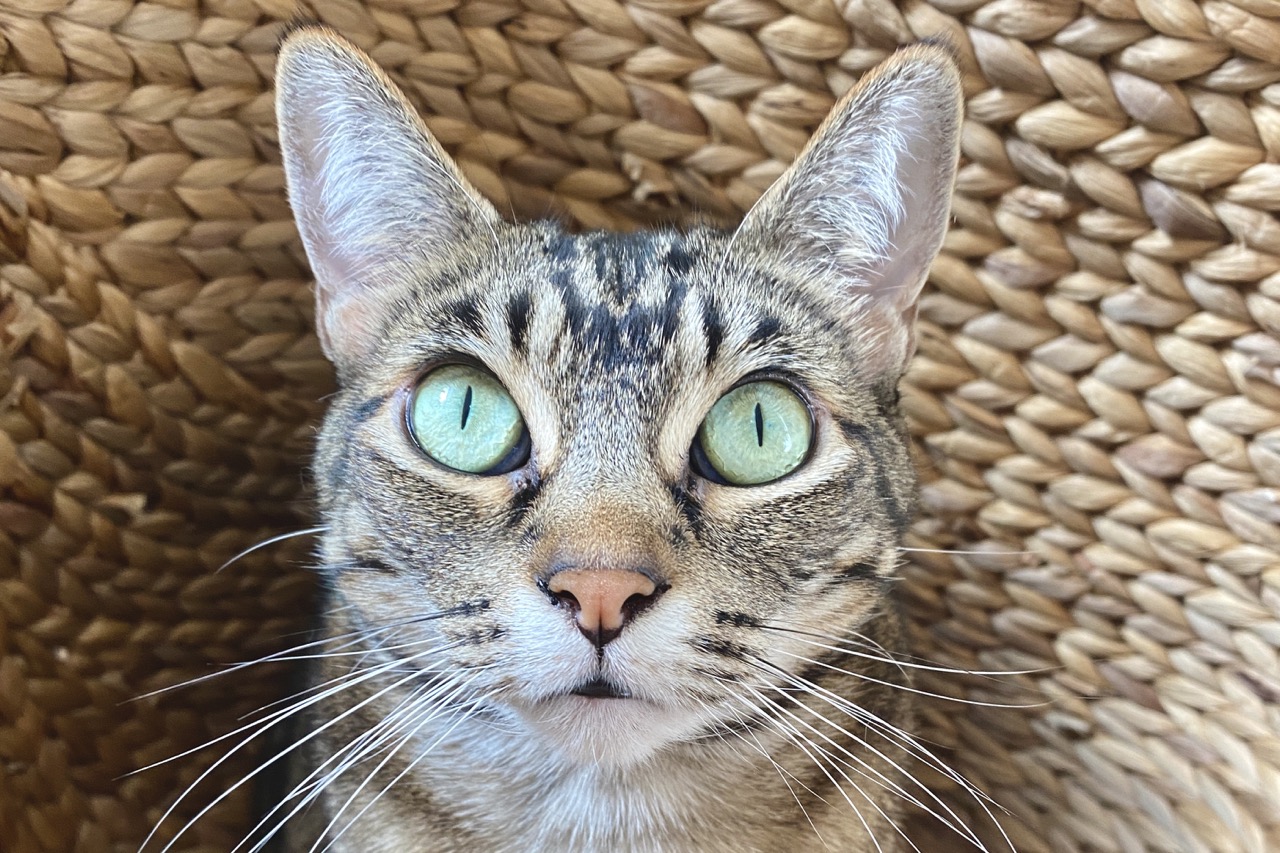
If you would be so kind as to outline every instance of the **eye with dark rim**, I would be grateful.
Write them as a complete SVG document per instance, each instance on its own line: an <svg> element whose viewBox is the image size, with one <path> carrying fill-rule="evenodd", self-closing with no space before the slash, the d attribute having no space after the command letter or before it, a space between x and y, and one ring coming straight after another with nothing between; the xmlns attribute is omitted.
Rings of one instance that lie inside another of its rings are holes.
<svg viewBox="0 0 1280 853"><path fill-rule="evenodd" d="M690 466L695 474L717 484L732 486L764 485L784 477L806 464L812 452L815 430L812 410L805 398L790 382L765 375L744 380L720 397L707 413L691 447Z"/></svg>
<svg viewBox="0 0 1280 853"><path fill-rule="evenodd" d="M448 363L433 368L420 379L409 394L405 407L405 423L409 436L422 453L440 465L455 471L483 476L506 474L523 467L529 460L531 444L526 424L509 392L492 374L476 365L467 363Z"/></svg>

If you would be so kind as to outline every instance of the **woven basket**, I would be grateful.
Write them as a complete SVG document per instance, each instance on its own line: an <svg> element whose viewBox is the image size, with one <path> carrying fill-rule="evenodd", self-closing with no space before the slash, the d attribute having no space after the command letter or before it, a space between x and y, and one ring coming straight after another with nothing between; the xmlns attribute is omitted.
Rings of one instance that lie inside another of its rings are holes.
<svg viewBox="0 0 1280 853"><path fill-rule="evenodd" d="M1037 671L994 679L934 674L921 688L978 704L930 699L923 732L956 767L1012 813L1002 821L1020 851L1278 851L1280 840L1280 222L1280 5L1276 0L836 0L333 0L302 10L358 41L407 88L476 186L517 217L559 216L583 226L621 228L698 213L733 221L781 171L842 90L900 43L944 33L960 50L970 102L953 228L922 306L922 344L904 397L919 443L924 505L901 586L918 656L967 669ZM290 644L308 609L307 538L285 540L217 570L244 547L309 525L303 470L331 376L312 334L307 269L282 191L270 92L275 42L295 8L290 0L0 0L0 736L0 848L7 852L134 850L176 795L230 748L232 740L136 775L124 775L235 729L240 715L280 697L283 672L262 665L160 695L145 694ZM247 827L249 796L239 788L195 824L179 847L226 851ZM219 766L158 835L162 841L260 759L246 754ZM924 853L963 848L920 825ZM966 815L975 804L941 779L941 795Z"/></svg>

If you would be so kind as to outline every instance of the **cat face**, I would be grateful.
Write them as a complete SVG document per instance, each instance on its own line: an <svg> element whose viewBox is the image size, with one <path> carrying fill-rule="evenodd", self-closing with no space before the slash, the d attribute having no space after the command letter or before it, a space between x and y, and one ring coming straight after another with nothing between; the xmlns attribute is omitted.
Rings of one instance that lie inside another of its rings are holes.
<svg viewBox="0 0 1280 853"><path fill-rule="evenodd" d="M844 637L884 612L899 538L913 511L914 479L896 409L896 384L910 354L915 299L942 237L956 153L958 82L943 53L920 48L844 100L797 163L732 234L709 229L573 236L551 224L509 225L462 179L401 96L361 53L325 31L309 30L285 43L279 71L281 135L292 200L318 283L318 325L342 384L322 431L315 471L326 525L322 561L344 624L377 653L427 677L449 677L488 713L569 761L628 765L674 742L714 736L753 717L757 704L743 684L777 682L821 662L796 632Z"/></svg>

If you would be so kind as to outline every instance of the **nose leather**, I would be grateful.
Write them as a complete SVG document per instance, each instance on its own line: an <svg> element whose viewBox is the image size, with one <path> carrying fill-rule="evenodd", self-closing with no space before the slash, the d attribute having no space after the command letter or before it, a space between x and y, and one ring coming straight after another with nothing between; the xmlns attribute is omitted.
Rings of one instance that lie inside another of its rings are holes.
<svg viewBox="0 0 1280 853"><path fill-rule="evenodd" d="M600 647L617 636L628 621L637 604L648 602L658 589L654 581L638 571L617 569L566 569L555 573L548 581L548 588L559 600L573 609L579 630Z"/></svg>

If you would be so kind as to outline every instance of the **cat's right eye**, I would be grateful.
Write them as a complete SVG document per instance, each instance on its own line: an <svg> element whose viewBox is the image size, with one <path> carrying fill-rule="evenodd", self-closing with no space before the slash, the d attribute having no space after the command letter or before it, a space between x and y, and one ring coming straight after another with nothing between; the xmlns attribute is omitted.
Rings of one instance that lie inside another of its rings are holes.
<svg viewBox="0 0 1280 853"><path fill-rule="evenodd" d="M507 473L523 465L529 456L529 437L519 410L508 391L490 374L474 366L459 364L441 366L427 374L414 389L407 410L408 429L414 441L425 454L446 467L467 473L487 475Z"/></svg>

